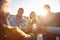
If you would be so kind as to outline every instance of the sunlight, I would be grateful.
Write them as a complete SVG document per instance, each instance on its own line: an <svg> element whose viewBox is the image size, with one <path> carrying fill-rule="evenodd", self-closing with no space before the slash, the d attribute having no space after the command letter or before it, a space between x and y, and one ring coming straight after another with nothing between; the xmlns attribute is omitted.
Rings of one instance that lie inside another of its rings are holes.
<svg viewBox="0 0 60 40"><path fill-rule="evenodd" d="M40 15L42 16L46 16L47 14L45 10L43 9L42 8Z"/></svg>
<svg viewBox="0 0 60 40"><path fill-rule="evenodd" d="M42 0L44 1L40 0L29 0L31 1L27 0L29 1L23 0L25 1L20 0L16 1L18 0L12 0L10 6L9 10L12 15L16 15L17 13L18 8L22 7L23 9L24 7L24 14L22 15L27 16L29 16L31 12L31 11L35 11L37 15L41 15L45 16L46 15L46 11L44 11L43 7L45 4L49 4L51 8L51 11L54 12L60 11L60 6L57 0ZM16 5L17 5L17 6L16 7Z"/></svg>

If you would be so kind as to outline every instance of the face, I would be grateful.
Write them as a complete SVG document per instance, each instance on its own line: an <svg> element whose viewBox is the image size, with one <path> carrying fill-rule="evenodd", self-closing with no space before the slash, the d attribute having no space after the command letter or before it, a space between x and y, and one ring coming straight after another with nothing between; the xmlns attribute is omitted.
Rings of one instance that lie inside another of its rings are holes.
<svg viewBox="0 0 60 40"><path fill-rule="evenodd" d="M46 11L50 11L50 9L49 5L45 5L44 8Z"/></svg>
<svg viewBox="0 0 60 40"><path fill-rule="evenodd" d="M30 17L30 18L34 18L36 16L35 13L36 12L31 12Z"/></svg>
<svg viewBox="0 0 60 40"><path fill-rule="evenodd" d="M17 13L18 16L22 16L24 11L21 7L18 11L18 15Z"/></svg>

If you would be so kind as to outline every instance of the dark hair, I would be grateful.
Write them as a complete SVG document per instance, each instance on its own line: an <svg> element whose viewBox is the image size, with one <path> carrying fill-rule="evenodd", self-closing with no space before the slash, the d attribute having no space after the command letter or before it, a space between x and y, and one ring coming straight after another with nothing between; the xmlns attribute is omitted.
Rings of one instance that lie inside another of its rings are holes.
<svg viewBox="0 0 60 40"><path fill-rule="evenodd" d="M44 5L44 9L45 7L50 8L50 6L48 5Z"/></svg>
<svg viewBox="0 0 60 40"><path fill-rule="evenodd" d="M23 10L25 9L22 8L17 9L20 10L20 9Z"/></svg>

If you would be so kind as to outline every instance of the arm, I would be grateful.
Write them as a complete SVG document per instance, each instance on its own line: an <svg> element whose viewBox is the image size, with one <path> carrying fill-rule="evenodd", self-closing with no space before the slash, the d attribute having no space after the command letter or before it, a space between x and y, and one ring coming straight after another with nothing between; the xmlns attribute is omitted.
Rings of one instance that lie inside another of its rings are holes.
<svg viewBox="0 0 60 40"><path fill-rule="evenodd" d="M56 35L60 36L60 27L41 27L42 33L44 34L45 33L49 35L52 34L52 35Z"/></svg>
<svg viewBox="0 0 60 40"><path fill-rule="evenodd" d="M60 36L60 27L47 27L47 32L53 34Z"/></svg>
<svg viewBox="0 0 60 40"><path fill-rule="evenodd" d="M31 37L32 36L25 33L20 29L17 27L13 28L15 27L8 26L7 30L8 28L7 32L7 36L8 34L10 38L17 39L22 39L20 40L26 39L30 39Z"/></svg>

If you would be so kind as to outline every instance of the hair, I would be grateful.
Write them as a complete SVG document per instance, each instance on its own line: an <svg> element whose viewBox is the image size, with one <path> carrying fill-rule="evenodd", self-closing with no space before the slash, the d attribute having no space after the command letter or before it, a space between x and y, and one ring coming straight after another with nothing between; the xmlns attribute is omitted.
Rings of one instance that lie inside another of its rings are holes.
<svg viewBox="0 0 60 40"><path fill-rule="evenodd" d="M19 8L18 10L25 10L23 8Z"/></svg>
<svg viewBox="0 0 60 40"><path fill-rule="evenodd" d="M31 16L32 15L36 16L36 15L34 11L33 10L30 14L30 18Z"/></svg>
<svg viewBox="0 0 60 40"><path fill-rule="evenodd" d="M50 8L50 6L48 5L44 5L44 8Z"/></svg>

